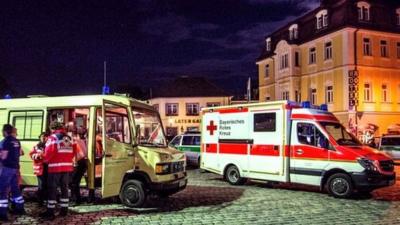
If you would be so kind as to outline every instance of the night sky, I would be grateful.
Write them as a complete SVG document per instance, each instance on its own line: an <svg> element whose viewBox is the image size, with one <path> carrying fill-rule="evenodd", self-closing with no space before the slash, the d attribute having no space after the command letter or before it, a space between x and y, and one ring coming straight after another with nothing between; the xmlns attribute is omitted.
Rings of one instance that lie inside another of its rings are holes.
<svg viewBox="0 0 400 225"><path fill-rule="evenodd" d="M318 5L318 0L164 0L144 0L106 1L102 0L88 1L81 0L77 1L20 1L14 0L0 5L0 75L6 79L18 96L33 94L64 95L71 94L100 93L103 79L103 61L106 60L108 65L108 77L113 93L119 85L126 84L148 88L160 85L164 81L183 75L207 77L232 93L245 92L245 83L248 76L257 77L256 59L260 52L267 34Z"/></svg>

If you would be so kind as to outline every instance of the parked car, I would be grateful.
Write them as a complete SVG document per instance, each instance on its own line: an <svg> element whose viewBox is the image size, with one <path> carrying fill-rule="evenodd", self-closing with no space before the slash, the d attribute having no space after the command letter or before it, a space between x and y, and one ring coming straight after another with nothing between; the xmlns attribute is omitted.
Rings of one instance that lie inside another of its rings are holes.
<svg viewBox="0 0 400 225"><path fill-rule="evenodd" d="M200 165L200 152L201 134L198 132L187 132L187 133L180 135L178 135L174 138L172 140L169 144L169 146L177 149L185 153L187 159L187 163L189 164L196 165Z"/></svg>
<svg viewBox="0 0 400 225"><path fill-rule="evenodd" d="M381 137L379 144L379 150L383 151L384 152L390 156L395 160L400 160L400 135L385 135Z"/></svg>

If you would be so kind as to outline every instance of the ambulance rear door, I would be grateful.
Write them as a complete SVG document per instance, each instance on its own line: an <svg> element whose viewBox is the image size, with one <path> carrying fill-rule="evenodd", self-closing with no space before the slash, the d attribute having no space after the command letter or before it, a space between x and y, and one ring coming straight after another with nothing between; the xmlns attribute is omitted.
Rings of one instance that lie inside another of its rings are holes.
<svg viewBox="0 0 400 225"><path fill-rule="evenodd" d="M218 152L218 145L219 135L218 131L219 127L219 112L208 112L204 114L202 121L202 145L201 166L202 168L210 171L218 173L223 173L219 167Z"/></svg>
<svg viewBox="0 0 400 225"><path fill-rule="evenodd" d="M284 142L286 129L285 126L285 110L279 105L275 106L270 106L264 109L260 109L258 108L250 111L250 115L249 121L251 125L250 135L253 141L250 149L248 167L249 165L249 176L252 178L272 180L285 181L286 177L284 174L284 152L285 144Z"/></svg>

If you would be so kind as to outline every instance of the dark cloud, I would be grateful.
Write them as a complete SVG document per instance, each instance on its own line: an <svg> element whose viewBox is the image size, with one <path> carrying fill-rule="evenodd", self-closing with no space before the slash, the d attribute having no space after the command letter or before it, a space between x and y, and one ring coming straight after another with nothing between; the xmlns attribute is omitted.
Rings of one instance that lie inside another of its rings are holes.
<svg viewBox="0 0 400 225"><path fill-rule="evenodd" d="M11 1L0 6L0 76L6 77L17 92L22 95L43 93L48 94L73 94L99 91L102 84L103 61L107 59L111 84L114 88L120 84L131 83L135 85L153 86L157 80L168 79L174 76L187 75L205 76L222 82L222 86L232 89L242 88L243 85L231 77L241 77L245 80L249 76L256 76L257 72L254 63L264 42L264 37L275 29L318 5L319 0L200 0L164 0L72 1Z"/></svg>

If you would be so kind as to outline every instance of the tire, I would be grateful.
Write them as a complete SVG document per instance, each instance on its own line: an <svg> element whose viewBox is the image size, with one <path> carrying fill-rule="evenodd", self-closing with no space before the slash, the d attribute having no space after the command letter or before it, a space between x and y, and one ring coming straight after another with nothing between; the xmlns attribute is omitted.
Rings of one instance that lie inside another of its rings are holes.
<svg viewBox="0 0 400 225"><path fill-rule="evenodd" d="M334 196L336 198L348 198L353 194L354 188L352 181L349 175L342 173L336 173L329 177L328 181L327 182L327 189L330 195Z"/></svg>
<svg viewBox="0 0 400 225"><path fill-rule="evenodd" d="M137 208L143 206L147 196L145 191L143 182L142 182L138 180L127 180L122 187L120 193L120 199L122 204L128 207L133 208Z"/></svg>
<svg viewBox="0 0 400 225"><path fill-rule="evenodd" d="M225 174L224 174L226 181L233 185L240 185L244 184L247 180L247 179L240 177L240 173L238 168L234 165L230 165L225 171Z"/></svg>

